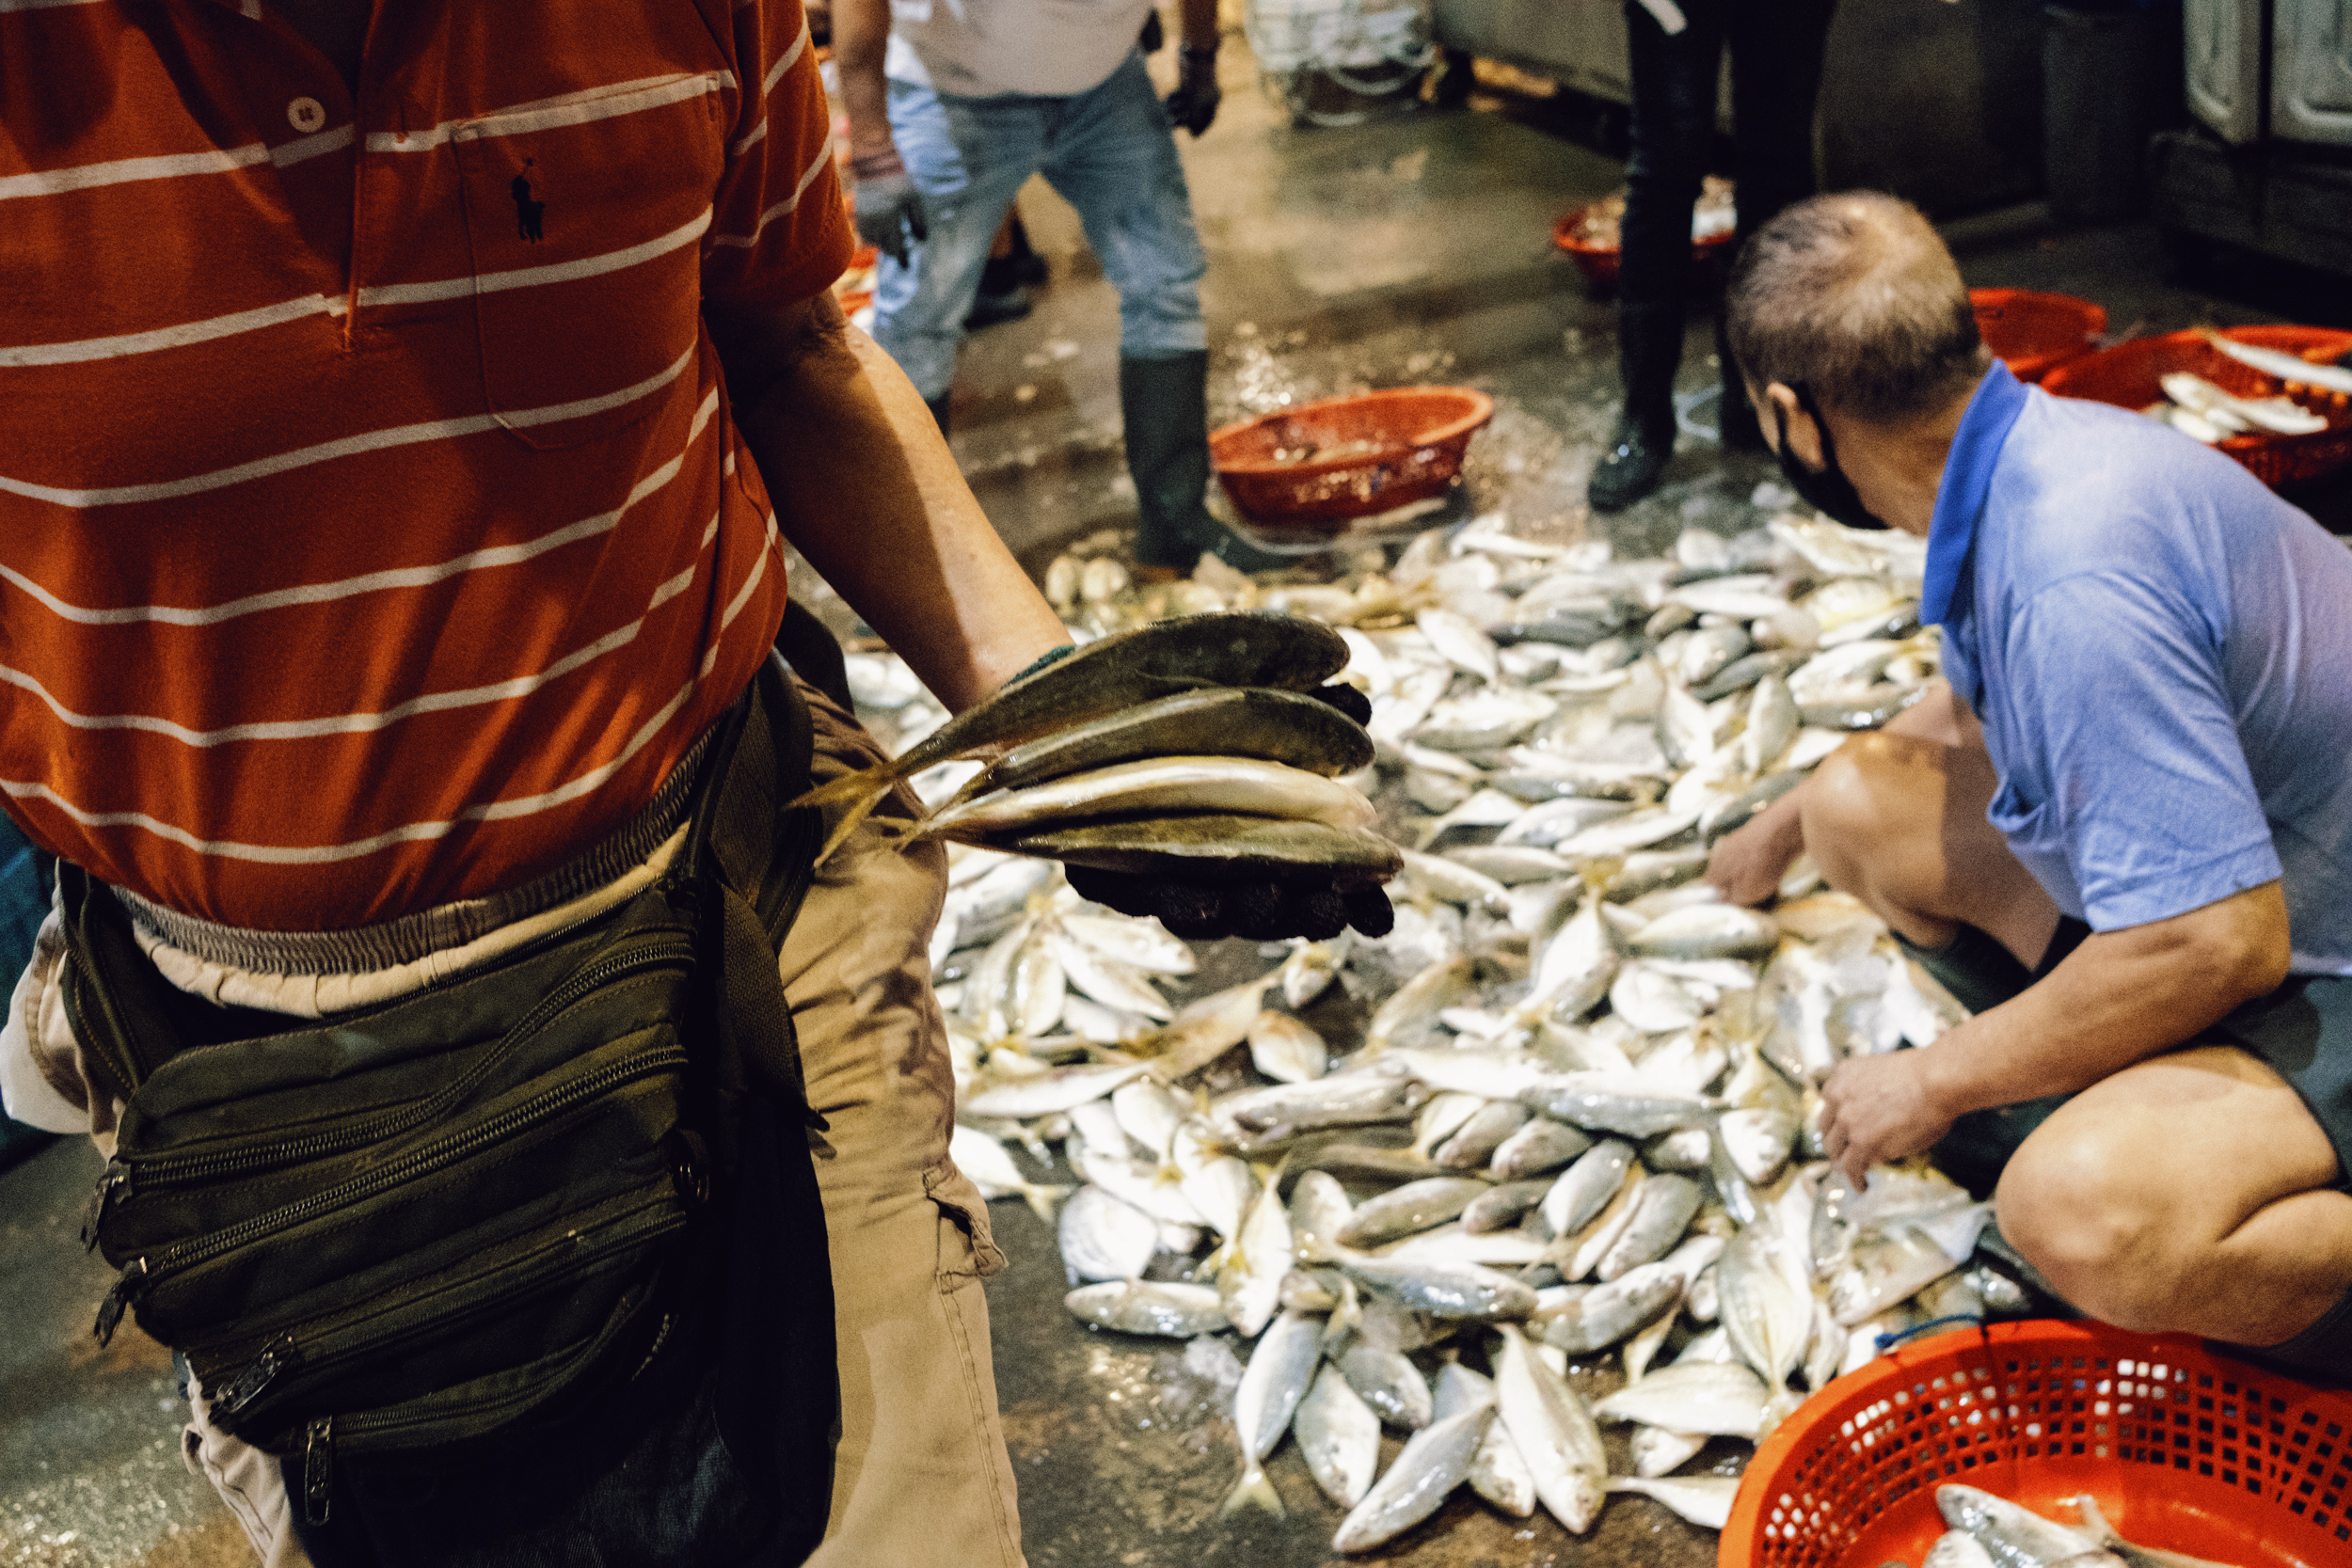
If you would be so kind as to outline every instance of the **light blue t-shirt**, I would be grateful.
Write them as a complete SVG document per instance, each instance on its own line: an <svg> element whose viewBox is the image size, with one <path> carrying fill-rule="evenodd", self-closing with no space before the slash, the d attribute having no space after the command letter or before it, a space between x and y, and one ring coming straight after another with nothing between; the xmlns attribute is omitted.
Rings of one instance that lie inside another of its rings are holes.
<svg viewBox="0 0 2352 1568"><path fill-rule="evenodd" d="M2224 455L2137 413L2024 387L1996 363L1974 396L1956 436L1932 515L1921 617L1943 625L1946 673L1980 720L2000 784L1987 816L2060 909L2102 931L2166 919L2283 877L2296 974L2352 975L2352 551Z"/></svg>

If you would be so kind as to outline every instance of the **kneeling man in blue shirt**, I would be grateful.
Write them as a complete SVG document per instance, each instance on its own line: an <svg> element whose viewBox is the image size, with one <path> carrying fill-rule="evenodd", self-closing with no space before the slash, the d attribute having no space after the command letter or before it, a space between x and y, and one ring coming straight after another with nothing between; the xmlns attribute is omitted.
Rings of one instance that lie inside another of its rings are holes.
<svg viewBox="0 0 2352 1568"><path fill-rule="evenodd" d="M1767 435L1799 493L1838 520L1927 538L1921 621L1941 625L1946 680L1885 730L1851 740L1802 786L1718 847L1709 875L1729 898L1760 902L1800 851L1863 901L1976 1013L1929 1049L1849 1059L1823 1085L1827 1152L1857 1180L1869 1164L1926 1151L1995 1196L2002 1232L2072 1303L2119 1326L2232 1340L2293 1366L2352 1376L2352 552L2221 454L2137 414L2024 387L1981 348L1966 292L1946 247L1915 210L1888 197L1847 193L1794 206L1748 241L1729 286L1729 336Z"/></svg>

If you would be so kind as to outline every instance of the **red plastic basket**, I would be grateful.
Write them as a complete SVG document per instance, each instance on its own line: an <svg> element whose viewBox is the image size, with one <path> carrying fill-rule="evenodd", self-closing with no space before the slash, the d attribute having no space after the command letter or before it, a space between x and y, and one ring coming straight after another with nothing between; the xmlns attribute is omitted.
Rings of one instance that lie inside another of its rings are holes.
<svg viewBox="0 0 2352 1568"><path fill-rule="evenodd" d="M1553 228L1553 243L1558 249L1570 256L1588 281L1597 290L1614 289L1620 275L1620 251L1616 245L1589 243L1579 238L1578 231L1594 203L1574 209L1561 217ZM1710 265L1723 256L1736 235L1727 230L1692 241L1693 265L1704 267Z"/></svg>
<svg viewBox="0 0 2352 1568"><path fill-rule="evenodd" d="M2194 332L2180 332L2127 342L2058 367L2042 381L2044 389L2056 395L2083 398L2139 409L2163 399L2160 376L2178 370L2199 374L2236 396L2269 397L2283 391L2282 383L2225 356ZM2352 399L2306 388L2294 395L2303 406L2328 419L2328 429L2303 436L2251 434L2228 436L2217 446L2272 486L2318 479L2352 462ZM2292 325L2266 325L2228 328L2221 336L2320 362L2331 362L2352 350L2352 332Z"/></svg>
<svg viewBox="0 0 2352 1568"><path fill-rule="evenodd" d="M2012 289L1974 289L1969 293L1981 337L1995 356L2001 358L2019 380L2036 383L2055 368L2089 354L2106 328L2106 313L2101 306L2071 295Z"/></svg>
<svg viewBox="0 0 2352 1568"><path fill-rule="evenodd" d="M1381 390L1314 402L1221 428L1209 436L1213 466L1236 508L1253 520L1269 526L1328 530L1336 521L1381 513L1439 494L1458 474L1470 436L1494 415L1492 398L1466 388L1418 387ZM1330 460L1288 461L1275 455L1290 449L1357 448Z"/></svg>
<svg viewBox="0 0 2352 1568"><path fill-rule="evenodd" d="M2217 1354L2191 1337L2134 1335L2101 1323L2034 1321L1947 1334L1898 1350L1834 1384L1805 1404L1761 1445L1747 1469L1719 1546L1719 1568L1874 1568L1892 1560L1916 1564L1944 1529L1933 1490L1948 1481L1978 1487L2069 1524L2074 1517L2058 1500L2089 1492L2127 1540L2254 1568L2341 1568L2352 1556L2352 1393L2324 1392Z"/></svg>

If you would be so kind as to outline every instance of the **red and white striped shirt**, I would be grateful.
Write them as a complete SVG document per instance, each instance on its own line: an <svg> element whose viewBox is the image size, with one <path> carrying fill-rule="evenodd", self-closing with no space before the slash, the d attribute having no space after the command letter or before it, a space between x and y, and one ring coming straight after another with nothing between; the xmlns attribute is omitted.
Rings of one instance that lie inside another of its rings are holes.
<svg viewBox="0 0 2352 1568"><path fill-rule="evenodd" d="M816 65L798 0L421 0L376 8L356 101L332 65L257 0L0 0L0 794L34 839L107 881L199 918L275 931L351 927L516 885L558 866L628 820L767 653L786 597L768 496L734 427L701 302L787 302L822 293L850 253Z"/></svg>

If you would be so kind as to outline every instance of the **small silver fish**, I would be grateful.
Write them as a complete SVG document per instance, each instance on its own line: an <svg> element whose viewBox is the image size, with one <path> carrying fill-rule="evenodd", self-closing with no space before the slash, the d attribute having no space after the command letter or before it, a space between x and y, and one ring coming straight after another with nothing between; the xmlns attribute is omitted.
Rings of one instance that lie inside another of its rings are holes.
<svg viewBox="0 0 2352 1568"><path fill-rule="evenodd" d="M1385 1423L1413 1432L1426 1426L1433 1416L1433 1397L1429 1386L1408 1357L1397 1350L1378 1347L1359 1338L1343 1350L1334 1362L1351 1387Z"/></svg>
<svg viewBox="0 0 2352 1568"><path fill-rule="evenodd" d="M1489 1166L1492 1174L1506 1182L1517 1182L1560 1168L1593 1147L1589 1133L1540 1116L1532 1119L1497 1148Z"/></svg>
<svg viewBox="0 0 2352 1568"><path fill-rule="evenodd" d="M1433 1151L1438 1164L1470 1170L1487 1165L1497 1149L1533 1118L1533 1113L1513 1100L1492 1101Z"/></svg>
<svg viewBox="0 0 2352 1568"><path fill-rule="evenodd" d="M1221 1517L1247 1506L1263 1508L1280 1517L1284 1512L1281 1501L1263 1473L1262 1463L1287 1432L1320 1361L1321 1323L1303 1314L1285 1312L1267 1326L1247 1366L1235 1394L1234 1420L1243 1458L1241 1477L1219 1511Z"/></svg>
<svg viewBox="0 0 2352 1568"><path fill-rule="evenodd" d="M1743 1365L1692 1361L1686 1357L1666 1368L1656 1370L1595 1404L1595 1415L1605 1420L1636 1422L1672 1431L1754 1438L1764 1423L1767 1392L1764 1384Z"/></svg>
<svg viewBox="0 0 2352 1568"><path fill-rule="evenodd" d="M1643 1265L1611 1282L1593 1289L1550 1321L1545 1331L1545 1341L1577 1357L1617 1344L1671 1310L1684 1294L1685 1283L1679 1272L1669 1265L1655 1262Z"/></svg>
<svg viewBox="0 0 2352 1568"><path fill-rule="evenodd" d="M1293 1418L1293 1433L1316 1483L1334 1503L1351 1510L1367 1493L1377 1472L1380 1419L1351 1386L1338 1367L1327 1364L1319 1370Z"/></svg>
<svg viewBox="0 0 2352 1568"><path fill-rule="evenodd" d="M1634 1212L1617 1239L1602 1256L1594 1272L1604 1284L1663 1256L1682 1236L1697 1212L1702 1196L1699 1184L1681 1175L1659 1174L1645 1178L1635 1196Z"/></svg>
<svg viewBox="0 0 2352 1568"><path fill-rule="evenodd" d="M1459 1215L1471 1200L1489 1190L1489 1183L1475 1178L1442 1177L1410 1182L1358 1205L1336 1239L1345 1246L1371 1246L1426 1229Z"/></svg>
<svg viewBox="0 0 2352 1568"><path fill-rule="evenodd" d="M1688 1522L1719 1531L1726 1526L1739 1484L1739 1477L1725 1476L1672 1477L1654 1479L1638 1477L1613 1478L1608 1484L1610 1492L1640 1494L1661 1503Z"/></svg>
<svg viewBox="0 0 2352 1568"><path fill-rule="evenodd" d="M1131 1281L1089 1285L1071 1291L1065 1298L1065 1307L1083 1323L1125 1333L1187 1338L1218 1332L1230 1326L1230 1321L1215 1289L1200 1285Z"/></svg>
<svg viewBox="0 0 2352 1568"><path fill-rule="evenodd" d="M1091 1183L1075 1193L1063 1207L1057 1230L1060 1253L1072 1283L1127 1279L1140 1275L1158 1248L1160 1222Z"/></svg>
<svg viewBox="0 0 2352 1568"><path fill-rule="evenodd" d="M1546 1180L1520 1180L1491 1187L1476 1197L1461 1213L1462 1229L1474 1235L1499 1231L1517 1226L1526 1214L1537 1208L1552 1184Z"/></svg>
<svg viewBox="0 0 2352 1568"><path fill-rule="evenodd" d="M1566 1529L1581 1534L1592 1526L1602 1505L1607 1470L1605 1452L1592 1414L1571 1386L1549 1367L1518 1330L1506 1326L1500 1330L1501 1347L1495 1361L1499 1408L1542 1503Z"/></svg>
<svg viewBox="0 0 2352 1568"><path fill-rule="evenodd" d="M1936 1504L1947 1527L1970 1533L2000 1568L2054 1568L2062 1562L2069 1568L2124 1568L2122 1560L2103 1549L2090 1537L1979 1489L1948 1482L1936 1488Z"/></svg>
<svg viewBox="0 0 2352 1568"><path fill-rule="evenodd" d="M1542 1201L1543 1221L1555 1236L1569 1236L1581 1229L1615 1197L1635 1160L1632 1148L1625 1143L1611 1139L1594 1147L1559 1177Z"/></svg>
<svg viewBox="0 0 2352 1568"><path fill-rule="evenodd" d="M1321 1036L1296 1017L1263 1009L1250 1023L1247 1038L1252 1061L1262 1074L1279 1083L1295 1084L1322 1078L1328 1066L1328 1050Z"/></svg>
<svg viewBox="0 0 2352 1568"><path fill-rule="evenodd" d="M1414 1434L1383 1476L1342 1522L1333 1538L1334 1548L1346 1554L1369 1550L1395 1537L1432 1514L1467 1477L1496 1411L1492 1404L1483 1404L1462 1414L1433 1423Z"/></svg>

